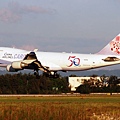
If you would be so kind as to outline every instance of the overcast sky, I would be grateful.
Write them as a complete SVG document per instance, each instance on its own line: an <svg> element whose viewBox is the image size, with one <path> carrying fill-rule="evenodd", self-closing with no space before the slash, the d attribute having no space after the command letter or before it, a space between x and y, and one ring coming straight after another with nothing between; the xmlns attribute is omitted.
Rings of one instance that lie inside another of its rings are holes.
<svg viewBox="0 0 120 120"><path fill-rule="evenodd" d="M95 53L102 49L105 45L109 43L116 35L120 33L120 1L118 0L1 0L0 3L0 46L14 47L32 50L37 47L41 51L47 51L66 52L89 53Z"/></svg>

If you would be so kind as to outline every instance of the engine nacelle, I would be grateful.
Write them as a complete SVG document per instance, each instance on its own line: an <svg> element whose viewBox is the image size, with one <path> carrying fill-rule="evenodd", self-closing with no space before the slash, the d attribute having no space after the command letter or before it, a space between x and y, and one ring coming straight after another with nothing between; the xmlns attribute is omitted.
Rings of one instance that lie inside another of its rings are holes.
<svg viewBox="0 0 120 120"><path fill-rule="evenodd" d="M6 70L9 72L16 72L19 71L15 69L10 65L12 64L8 65L7 64Z"/></svg>
<svg viewBox="0 0 120 120"><path fill-rule="evenodd" d="M19 61L16 61L11 64L12 68L17 69L23 69L25 67L25 63L24 65L23 63Z"/></svg>

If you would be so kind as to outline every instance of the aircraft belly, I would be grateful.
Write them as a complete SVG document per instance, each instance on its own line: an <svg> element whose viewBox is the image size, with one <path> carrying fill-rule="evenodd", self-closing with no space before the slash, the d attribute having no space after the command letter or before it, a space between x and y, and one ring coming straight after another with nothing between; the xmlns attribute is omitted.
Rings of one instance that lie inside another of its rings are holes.
<svg viewBox="0 0 120 120"><path fill-rule="evenodd" d="M0 60L0 67L5 67L9 64L11 63L11 62L4 60Z"/></svg>

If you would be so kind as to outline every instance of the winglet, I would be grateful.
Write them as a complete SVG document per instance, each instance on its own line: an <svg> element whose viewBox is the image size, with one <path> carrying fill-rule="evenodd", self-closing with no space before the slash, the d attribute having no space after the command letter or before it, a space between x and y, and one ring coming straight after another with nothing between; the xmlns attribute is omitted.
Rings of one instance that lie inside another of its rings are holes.
<svg viewBox="0 0 120 120"><path fill-rule="evenodd" d="M107 45L99 52L96 54L103 54L116 55L120 55L120 34L118 35Z"/></svg>
<svg viewBox="0 0 120 120"><path fill-rule="evenodd" d="M39 49L34 49L34 52L37 52L38 50Z"/></svg>

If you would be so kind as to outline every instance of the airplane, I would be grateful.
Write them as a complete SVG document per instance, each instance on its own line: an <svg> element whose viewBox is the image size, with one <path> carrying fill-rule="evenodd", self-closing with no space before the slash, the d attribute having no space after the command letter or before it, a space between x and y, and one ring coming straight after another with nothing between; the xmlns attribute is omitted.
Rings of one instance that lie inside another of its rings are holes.
<svg viewBox="0 0 120 120"><path fill-rule="evenodd" d="M119 34L100 51L98 53L92 54L84 54L72 53L68 53L62 52L64 53L52 52L40 52L35 49L35 50L30 52L30 51L14 48L4 47L0 47L0 67L6 67L6 70L9 72L16 72L20 70L29 69L30 69L34 70L34 74L39 76L39 72L38 71L40 70L46 73L50 76L56 77L55 76L57 75L57 71L61 71L65 72L70 71L80 71L98 68L102 67L109 66L117 64L120 64L120 34Z"/></svg>

